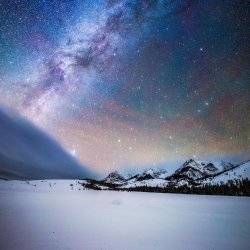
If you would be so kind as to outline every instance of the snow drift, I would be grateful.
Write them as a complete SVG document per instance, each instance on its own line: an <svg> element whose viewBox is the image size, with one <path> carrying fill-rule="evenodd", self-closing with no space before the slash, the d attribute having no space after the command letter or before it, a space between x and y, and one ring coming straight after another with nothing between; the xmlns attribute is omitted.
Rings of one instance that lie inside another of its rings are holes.
<svg viewBox="0 0 250 250"><path fill-rule="evenodd" d="M141 250L164 250L168 249L181 250L185 249L200 250L212 249L217 250L249 250L250 240L249 236L250 228L250 201L248 197L209 196L124 192L120 192L84 190L74 180L71 187L69 180L52 180L48 181L32 181L28 183L19 181L0 181L0 232L0 250L53 250L57 249L80 250L95 250L99 249L112 250L120 249ZM1 184L6 185L4 190Z"/></svg>
<svg viewBox="0 0 250 250"><path fill-rule="evenodd" d="M73 179L80 178L87 178L91 176L90 172L87 168L83 167L65 151L63 149L58 143L42 131L23 118L6 111L0 110L0 178L13 179L46 179L69 178Z"/></svg>

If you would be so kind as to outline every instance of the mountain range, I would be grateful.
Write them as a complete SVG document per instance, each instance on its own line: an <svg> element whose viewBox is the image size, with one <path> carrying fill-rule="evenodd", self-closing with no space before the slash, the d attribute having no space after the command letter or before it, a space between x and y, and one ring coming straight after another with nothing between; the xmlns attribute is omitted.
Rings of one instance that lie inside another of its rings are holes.
<svg viewBox="0 0 250 250"><path fill-rule="evenodd" d="M99 190L145 191L150 191L167 192L172 190L177 192L180 191L192 192L195 190L201 190L210 187L222 187L226 189L235 185L237 187L244 182L244 186L247 182L247 187L248 189L250 178L250 161L246 161L239 164L226 163L226 162L217 163L201 161L196 161L193 159L189 159L173 173L169 174L167 170L159 170L149 169L141 173L136 174L127 178L119 173L117 172L112 172L105 178L101 180L93 180L89 179L83 185L87 188ZM250 192L249 188L247 192Z"/></svg>
<svg viewBox="0 0 250 250"><path fill-rule="evenodd" d="M176 193L223 195L231 195L250 196L250 161L243 162L239 164L206 162L202 161L197 161L190 159L180 166L174 173L170 173L166 170L150 169L140 173L130 176L121 175L121 174L115 171L110 173L104 178L99 180L86 178L72 179L65 180L65 178L60 180L51 179L43 180L36 180L22 181L18 180L14 181L0 181L0 189L12 190L30 190L51 191L55 190L62 191L70 190L73 191L92 190L130 191L147 192Z"/></svg>

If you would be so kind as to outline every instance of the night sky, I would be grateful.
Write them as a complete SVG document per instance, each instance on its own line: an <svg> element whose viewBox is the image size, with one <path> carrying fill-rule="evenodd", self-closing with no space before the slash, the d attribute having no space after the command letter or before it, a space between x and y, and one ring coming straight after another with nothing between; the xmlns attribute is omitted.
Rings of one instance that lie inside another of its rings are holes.
<svg viewBox="0 0 250 250"><path fill-rule="evenodd" d="M58 140L64 148L78 159L81 163L101 172L113 169L126 169L156 167L170 167L189 158L201 159L232 160L241 161L250 158L250 126L249 3L243 0L228 1L170 0L96 0L0 0L0 105L15 110Z"/></svg>

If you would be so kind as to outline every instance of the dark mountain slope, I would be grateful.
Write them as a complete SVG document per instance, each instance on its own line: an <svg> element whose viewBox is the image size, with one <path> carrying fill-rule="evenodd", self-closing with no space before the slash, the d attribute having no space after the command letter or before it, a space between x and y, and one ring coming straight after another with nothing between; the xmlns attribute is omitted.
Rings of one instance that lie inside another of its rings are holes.
<svg viewBox="0 0 250 250"><path fill-rule="evenodd" d="M87 168L83 167L64 150L56 141L49 137L49 136L26 120L18 116L0 110L0 178L9 179L36 179L69 178L86 178L91 177L90 171Z"/></svg>

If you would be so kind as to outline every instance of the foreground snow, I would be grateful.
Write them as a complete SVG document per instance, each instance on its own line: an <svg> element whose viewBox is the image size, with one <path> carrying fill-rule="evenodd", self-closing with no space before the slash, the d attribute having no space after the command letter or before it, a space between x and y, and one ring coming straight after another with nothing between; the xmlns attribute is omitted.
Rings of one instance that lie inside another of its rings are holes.
<svg viewBox="0 0 250 250"><path fill-rule="evenodd" d="M250 198L240 197L205 196L126 192L121 192L82 190L79 181L68 181L52 180L52 181L18 182L0 181L0 250L31 249L54 249L70 249L74 250L83 249L197 249L249 249L250 219L249 213L250 207Z"/></svg>

